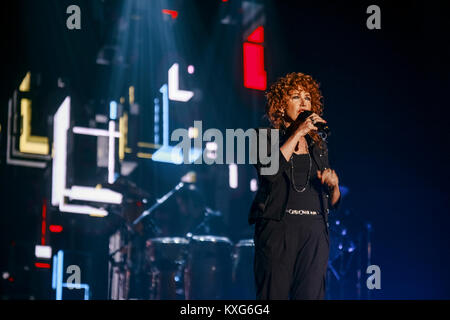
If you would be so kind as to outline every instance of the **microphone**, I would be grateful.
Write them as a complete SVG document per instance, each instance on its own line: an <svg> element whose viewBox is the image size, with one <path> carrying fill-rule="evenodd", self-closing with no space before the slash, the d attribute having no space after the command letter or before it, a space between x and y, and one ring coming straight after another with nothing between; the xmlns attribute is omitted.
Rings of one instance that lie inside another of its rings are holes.
<svg viewBox="0 0 450 320"><path fill-rule="evenodd" d="M313 112L309 110L304 110L306 111L301 112L297 118L290 127L296 128L308 118ZM326 137L330 135L331 131L327 123L321 122L317 122L313 125L318 128L318 132L320 135L324 135Z"/></svg>

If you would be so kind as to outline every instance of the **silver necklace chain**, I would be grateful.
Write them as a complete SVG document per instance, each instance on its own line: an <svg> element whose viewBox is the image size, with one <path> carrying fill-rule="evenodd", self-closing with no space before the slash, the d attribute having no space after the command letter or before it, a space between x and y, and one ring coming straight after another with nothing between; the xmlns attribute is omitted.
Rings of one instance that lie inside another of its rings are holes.
<svg viewBox="0 0 450 320"><path fill-rule="evenodd" d="M292 185L295 191L300 193L305 191L310 179L310 176L312 164L311 157L309 151L308 152L309 164L309 168L306 183L301 190L297 189L294 179L294 170L293 159L293 155L291 158L291 168L292 166L291 175Z"/></svg>

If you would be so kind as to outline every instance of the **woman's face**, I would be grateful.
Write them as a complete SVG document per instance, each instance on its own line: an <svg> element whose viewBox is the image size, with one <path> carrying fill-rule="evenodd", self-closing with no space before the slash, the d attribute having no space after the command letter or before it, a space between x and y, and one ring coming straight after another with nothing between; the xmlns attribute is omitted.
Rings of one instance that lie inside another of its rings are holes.
<svg viewBox="0 0 450 320"><path fill-rule="evenodd" d="M298 115L302 112L306 110L311 110L312 106L311 105L311 95L307 92L300 88L296 90L295 89L291 91L287 101L287 105L285 111L285 121L291 122L297 119Z"/></svg>

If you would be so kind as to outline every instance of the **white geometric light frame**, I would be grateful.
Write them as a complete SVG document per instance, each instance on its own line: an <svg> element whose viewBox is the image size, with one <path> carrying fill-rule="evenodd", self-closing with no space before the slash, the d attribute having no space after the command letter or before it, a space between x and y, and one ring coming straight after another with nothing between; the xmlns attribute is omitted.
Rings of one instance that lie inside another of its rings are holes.
<svg viewBox="0 0 450 320"><path fill-rule="evenodd" d="M109 215L106 210L86 205L82 205L66 204L65 197L72 199L117 204L122 203L123 194L107 189L98 189L93 187L81 186L73 186L68 190L66 186L67 160L67 136L70 125L70 98L68 95L65 99L54 115L54 126L53 130L54 142L54 150L52 172L52 205L59 206L60 212L68 212L101 216ZM98 131L93 131L85 130L90 128L75 127L74 133L86 134L98 136L108 135L110 139L118 138L119 134L114 130L115 126L110 123L109 130ZM108 181L110 177L111 167L114 174L114 165L113 158L110 154L108 168ZM114 149L110 147L109 153L115 153Z"/></svg>

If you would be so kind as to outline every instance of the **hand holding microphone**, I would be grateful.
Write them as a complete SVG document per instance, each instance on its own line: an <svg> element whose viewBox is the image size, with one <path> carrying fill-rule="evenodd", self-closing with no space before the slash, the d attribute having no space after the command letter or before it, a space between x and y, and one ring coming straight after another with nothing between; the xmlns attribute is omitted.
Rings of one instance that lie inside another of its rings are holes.
<svg viewBox="0 0 450 320"><path fill-rule="evenodd" d="M304 136L312 130L317 130L319 133L322 132L329 135L330 131L327 122L318 115L308 110L304 110L306 111L301 112L295 121L291 124L290 129L297 134L297 132L300 136Z"/></svg>

